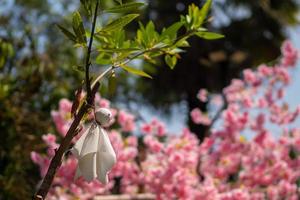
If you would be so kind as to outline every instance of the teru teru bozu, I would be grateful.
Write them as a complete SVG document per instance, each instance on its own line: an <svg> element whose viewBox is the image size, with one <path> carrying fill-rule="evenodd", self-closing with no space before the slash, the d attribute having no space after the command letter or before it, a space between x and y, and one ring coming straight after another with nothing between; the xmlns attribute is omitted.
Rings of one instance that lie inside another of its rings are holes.
<svg viewBox="0 0 300 200"><path fill-rule="evenodd" d="M75 144L71 151L75 156L78 160L78 164L75 176L75 180L82 175L88 183L96 178L102 183L107 184L108 182L108 173L116 162L116 155L110 141L105 129L103 127L107 126L110 122L112 117L112 113L108 109L104 108L99 108L95 113L95 120L90 126L83 134Z"/></svg>

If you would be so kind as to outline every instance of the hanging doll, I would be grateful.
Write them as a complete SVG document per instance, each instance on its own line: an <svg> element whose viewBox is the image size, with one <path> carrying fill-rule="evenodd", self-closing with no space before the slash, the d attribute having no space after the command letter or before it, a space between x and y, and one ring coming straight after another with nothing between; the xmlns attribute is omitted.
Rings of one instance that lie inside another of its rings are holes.
<svg viewBox="0 0 300 200"><path fill-rule="evenodd" d="M108 184L108 173L116 162L116 155L105 130L103 127L107 126L112 118L112 114L109 110L104 108L101 108L95 112L95 120L87 130L83 134L75 144L71 151L75 156L78 160L78 164L75 176L75 179L82 176L89 182L96 178L104 184Z"/></svg>

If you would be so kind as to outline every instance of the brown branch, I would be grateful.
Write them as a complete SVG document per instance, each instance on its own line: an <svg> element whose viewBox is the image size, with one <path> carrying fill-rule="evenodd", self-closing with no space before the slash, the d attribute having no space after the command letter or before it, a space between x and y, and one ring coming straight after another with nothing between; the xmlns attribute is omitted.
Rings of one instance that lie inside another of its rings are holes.
<svg viewBox="0 0 300 200"><path fill-rule="evenodd" d="M99 1L96 2L92 24L91 34L88 46L86 55L85 68L85 78L87 94L86 101L83 103L73 121L66 135L63 139L62 142L51 161L49 167L45 176L37 192L32 199L37 200L41 200L45 199L50 188L54 178L57 170L61 166L62 157L69 147L73 138L78 132L78 127L81 121L84 116L92 106L94 102L95 93L99 90L100 83L96 83L91 87L89 75L89 68L91 63L90 59L91 55L93 40L96 24L98 9L99 5Z"/></svg>
<svg viewBox="0 0 300 200"><path fill-rule="evenodd" d="M220 117L223 111L227 108L228 104L226 97L226 95L222 93L223 104L216 113L212 119L210 124L207 128L205 133L205 137L208 137L210 135L211 129L214 125L216 122Z"/></svg>
<svg viewBox="0 0 300 200"><path fill-rule="evenodd" d="M53 158L52 159L47 172L36 194L34 195L33 200L41 200L45 199L50 188L57 170L60 167L63 155L69 147L74 136L76 135L77 131L76 131L83 117L87 112L89 108L93 105L95 95L100 85L99 83L96 83L91 92L91 95L87 97L87 99L85 103L81 106L70 127L66 135L63 139L61 144L60 145Z"/></svg>
<svg viewBox="0 0 300 200"><path fill-rule="evenodd" d="M209 137L211 133L211 129L214 125L216 122L220 117L222 113L228 106L228 102L225 94L223 93L222 92L223 104L219 109L212 119L211 123L207 128L205 132L205 137ZM198 176L200 181L202 181L203 177L203 173L202 175L200 170L201 162L201 156L199 156L198 159L196 167L196 172Z"/></svg>

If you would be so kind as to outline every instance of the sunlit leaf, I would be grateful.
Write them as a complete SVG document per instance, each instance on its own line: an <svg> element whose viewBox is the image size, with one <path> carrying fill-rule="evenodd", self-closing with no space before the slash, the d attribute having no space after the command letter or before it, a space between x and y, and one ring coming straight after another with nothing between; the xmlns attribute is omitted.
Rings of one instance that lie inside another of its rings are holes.
<svg viewBox="0 0 300 200"><path fill-rule="evenodd" d="M112 13L124 13L137 10L139 8L143 6L144 4L145 3L141 3L129 2L131 3L122 4L112 8L104 10L105 12Z"/></svg>
<svg viewBox="0 0 300 200"><path fill-rule="evenodd" d="M140 15L136 14L129 14L124 16L123 16L115 20L108 24L104 27L103 27L101 31L106 31L106 32L119 30L120 29L127 25L128 24Z"/></svg>
<svg viewBox="0 0 300 200"><path fill-rule="evenodd" d="M141 45L146 48L153 48L158 42L159 44L159 37L160 39L159 33L155 30L155 26L153 22L151 21L149 21L146 26L146 27L141 23L139 23L140 27L137 32L137 42Z"/></svg>
<svg viewBox="0 0 300 200"><path fill-rule="evenodd" d="M156 33L155 29L155 25L154 25L153 21L149 21L147 25L146 24L146 29L145 29L149 39L150 39L150 41L154 39L155 39Z"/></svg>
<svg viewBox="0 0 300 200"><path fill-rule="evenodd" d="M167 52L171 54L173 54L171 55L178 54L184 52L185 52L185 50L178 48L173 48L175 49L171 49L171 50Z"/></svg>
<svg viewBox="0 0 300 200"><path fill-rule="evenodd" d="M217 39L224 38L224 35L216 33L210 32L200 32L196 33L197 36L204 39L211 40Z"/></svg>
<svg viewBox="0 0 300 200"><path fill-rule="evenodd" d="M84 27L81 16L79 12L74 12L73 14L72 23L73 29L75 33L77 38L77 42L80 43L86 43L87 41L87 40Z"/></svg>
<svg viewBox="0 0 300 200"><path fill-rule="evenodd" d="M105 65L111 64L111 55L109 54L104 53L100 53L96 58L95 62L98 64Z"/></svg>
<svg viewBox="0 0 300 200"><path fill-rule="evenodd" d="M163 39L165 37L170 37L168 38L172 39L176 38L177 34L177 32L183 25L183 23L181 22L177 22L171 25L171 26L164 30L163 29L162 35Z"/></svg>
<svg viewBox="0 0 300 200"><path fill-rule="evenodd" d="M165 57L165 61L168 66L172 69L174 69L175 66L177 62L177 60L176 56L174 56L166 55Z"/></svg>
<svg viewBox="0 0 300 200"><path fill-rule="evenodd" d="M204 22L205 18L206 18L211 6L212 2L212 0L207 0L205 4L203 6L200 11L199 16L197 16L199 21L200 25Z"/></svg>
<svg viewBox="0 0 300 200"><path fill-rule="evenodd" d="M190 45L187 40L186 40L182 39L184 40L180 40L175 44L179 47L190 47Z"/></svg>
<svg viewBox="0 0 300 200"><path fill-rule="evenodd" d="M117 53L122 52L128 52L137 51L140 49L138 48L99 48L98 51L103 52L115 53L113 52Z"/></svg>
<svg viewBox="0 0 300 200"><path fill-rule="evenodd" d="M149 74L148 74L141 70L136 69L128 66L122 65L123 66L119 66L128 72L133 74L149 78L153 79L152 78Z"/></svg>

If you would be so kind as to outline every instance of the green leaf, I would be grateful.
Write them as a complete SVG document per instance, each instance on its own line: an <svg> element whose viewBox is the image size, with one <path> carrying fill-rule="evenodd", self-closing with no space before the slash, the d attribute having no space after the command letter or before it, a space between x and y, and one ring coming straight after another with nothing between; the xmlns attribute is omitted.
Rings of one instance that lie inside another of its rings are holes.
<svg viewBox="0 0 300 200"><path fill-rule="evenodd" d="M64 35L71 40L71 41L76 42L76 36L72 33L63 27L57 24L57 26Z"/></svg>
<svg viewBox="0 0 300 200"><path fill-rule="evenodd" d="M122 0L114 0L120 4L122 4Z"/></svg>
<svg viewBox="0 0 300 200"><path fill-rule="evenodd" d="M171 25L171 26L164 30L163 30L162 34L162 38L169 37L171 39L175 39L177 35L177 31L182 27L184 23L182 22L177 22Z"/></svg>
<svg viewBox="0 0 300 200"><path fill-rule="evenodd" d="M203 7L201 9L198 18L199 16L198 21L200 24L200 25L204 22L205 18L206 18L211 6L212 2L212 0L207 0Z"/></svg>
<svg viewBox="0 0 300 200"><path fill-rule="evenodd" d="M185 39L179 41L175 44L179 47L190 47L190 45L187 40L183 40Z"/></svg>
<svg viewBox="0 0 300 200"><path fill-rule="evenodd" d="M93 10L92 12L94 0L80 0L80 1L83 6L85 10L88 14L89 16L93 16L92 15Z"/></svg>
<svg viewBox="0 0 300 200"><path fill-rule="evenodd" d="M174 48L169 51L167 52L172 55L177 54L184 52L185 52L185 50L178 48Z"/></svg>
<svg viewBox="0 0 300 200"><path fill-rule="evenodd" d="M152 78L152 77L146 73L144 71L140 70L127 66L121 65L123 66L119 66L130 73L141 76L149 78L153 79Z"/></svg>
<svg viewBox="0 0 300 200"><path fill-rule="evenodd" d="M149 42L148 36L145 29L144 25L140 22L139 23L139 29L137 31L137 36L136 40L138 43L139 44L145 48Z"/></svg>
<svg viewBox="0 0 300 200"><path fill-rule="evenodd" d="M124 13L136 10L142 6L144 5L144 3L140 3L130 2L131 3L122 4L112 8L104 10L104 12L113 13Z"/></svg>
<svg viewBox="0 0 300 200"><path fill-rule="evenodd" d="M196 33L197 36L204 39L211 40L217 39L224 38L224 35L216 33L210 32L200 32Z"/></svg>
<svg viewBox="0 0 300 200"><path fill-rule="evenodd" d="M137 48L99 48L98 51L103 52L115 53L126 52L138 51L141 49Z"/></svg>
<svg viewBox="0 0 300 200"><path fill-rule="evenodd" d="M171 68L169 69L174 69L175 66L177 62L177 60L176 56L165 55L167 56L165 56L165 60L166 64Z"/></svg>
<svg viewBox="0 0 300 200"><path fill-rule="evenodd" d="M111 54L101 53L96 57L95 63L96 62L97 64L106 65L111 64L111 56L112 58Z"/></svg>
<svg viewBox="0 0 300 200"><path fill-rule="evenodd" d="M298 154L296 150L297 149L295 149L292 147L291 146L289 153L289 155L290 159L295 160L297 158Z"/></svg>
<svg viewBox="0 0 300 200"><path fill-rule="evenodd" d="M123 16L115 20L108 24L104 27L103 27L101 31L106 31L106 32L119 30L120 29L127 25L128 24L140 15L136 14L129 14L124 16Z"/></svg>
<svg viewBox="0 0 300 200"><path fill-rule="evenodd" d="M77 42L79 43L83 43L86 44L87 40L85 31L81 16L79 12L74 12L76 13L73 13L72 23L73 29L75 33L77 38Z"/></svg>
<svg viewBox="0 0 300 200"><path fill-rule="evenodd" d="M84 66L78 65L76 65L72 67L74 70L81 72L85 72L85 70Z"/></svg>
<svg viewBox="0 0 300 200"><path fill-rule="evenodd" d="M139 23L140 27L137 32L137 40L138 44L139 44L145 48L153 48L159 41L159 37L160 37L158 33L155 29L155 26L153 22L151 21L149 21L146 26L146 27L141 23Z"/></svg>
<svg viewBox="0 0 300 200"><path fill-rule="evenodd" d="M146 30L145 28L146 32L150 38L151 40L152 37L150 36L154 36L156 31L155 30L155 26L153 22L154 21L149 21L147 25L146 26Z"/></svg>
<svg viewBox="0 0 300 200"><path fill-rule="evenodd" d="M300 187L300 179L299 177L296 181L296 184L299 189Z"/></svg>

